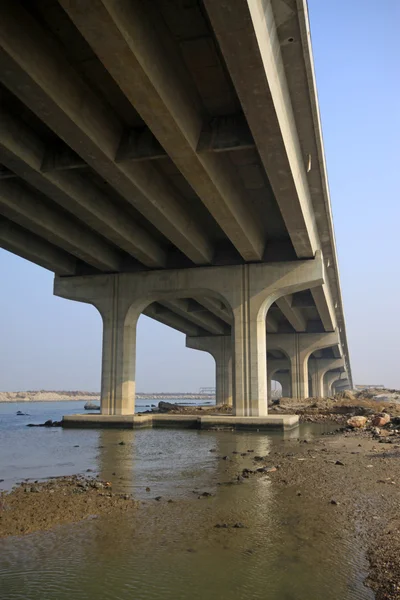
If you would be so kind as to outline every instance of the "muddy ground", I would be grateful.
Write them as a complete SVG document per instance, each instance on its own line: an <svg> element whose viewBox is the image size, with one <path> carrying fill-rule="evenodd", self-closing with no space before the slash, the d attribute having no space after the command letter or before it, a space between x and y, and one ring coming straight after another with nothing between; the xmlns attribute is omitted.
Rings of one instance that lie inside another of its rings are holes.
<svg viewBox="0 0 400 600"><path fill-rule="evenodd" d="M280 490L299 498L326 502L332 510L332 517L355 532L363 546L367 548L370 566L367 584L374 590L377 600L400 600L400 416L397 406L371 405L368 399L352 401L348 398L333 399L307 399L301 409L303 419L315 421L332 420L331 415L335 415L339 426L336 432L313 439L287 439L274 444L270 455L259 457L249 453L245 456L235 454L237 473L232 481L220 481L221 485L245 484L252 477L266 477ZM25 534L48 529L60 524L72 523L94 516L113 518L129 510L136 512L138 505L130 496L114 494L108 482L100 482L94 478L67 477L54 479L46 483L22 483L11 492L0 494L0 537ZM371 422L378 409L391 411L391 421L382 427L374 427ZM361 429L347 429L346 422L352 415L366 415L366 427ZM290 404L293 409L293 401L284 401L276 409L285 411ZM182 511L187 507L187 501L176 500L172 506L176 507L182 502ZM158 510L165 510L164 499L157 503ZM216 461L227 458L215 456Z"/></svg>
<svg viewBox="0 0 400 600"><path fill-rule="evenodd" d="M25 482L17 486L9 493L4 492L0 493L0 538L9 536L22 535L50 529L57 525L75 523L87 518L99 516L114 516L122 512L133 510L137 507L137 503L128 495L113 494L111 482L103 482L93 478L87 478L78 476L54 478L47 482Z"/></svg>

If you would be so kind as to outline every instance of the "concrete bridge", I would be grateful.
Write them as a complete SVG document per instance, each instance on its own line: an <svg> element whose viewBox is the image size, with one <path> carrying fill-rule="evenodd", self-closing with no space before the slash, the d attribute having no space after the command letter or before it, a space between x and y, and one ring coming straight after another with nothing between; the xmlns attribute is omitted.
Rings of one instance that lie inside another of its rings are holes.
<svg viewBox="0 0 400 600"><path fill-rule="evenodd" d="M187 334L187 346L212 353L216 361L217 400L232 402L236 416L265 416L271 377L281 382L286 394L301 397L329 392L335 380L343 388L352 384L330 202L312 58L306 0L78 0L2 0L0 7L0 246L55 272L55 295L95 305L103 319L102 414L110 415L133 414L135 397L136 322L142 313Z"/></svg>

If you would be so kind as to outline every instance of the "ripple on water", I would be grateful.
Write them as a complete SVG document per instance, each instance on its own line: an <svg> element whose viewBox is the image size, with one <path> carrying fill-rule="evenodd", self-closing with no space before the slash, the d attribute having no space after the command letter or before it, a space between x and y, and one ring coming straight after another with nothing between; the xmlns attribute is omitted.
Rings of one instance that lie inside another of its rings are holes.
<svg viewBox="0 0 400 600"><path fill-rule="evenodd" d="M217 486L220 482L232 480L241 468L252 465L252 457L239 457L250 448L255 454L266 455L271 447L271 437L261 434L148 430L135 432L99 432L95 443L101 447L95 465L102 477L109 478L116 472L115 487L131 491L138 497L164 496L160 503L150 501L139 509L136 518L121 516L111 522L99 519L20 538L7 539L0 542L0 598L10 600L86 600L92 598L98 600L177 600L184 599L203 600L217 598L221 600L370 600L374 595L361 584L365 576L365 560L351 533L333 519L331 508L315 499L299 498L287 488L278 490L266 477L254 478L241 485ZM216 523L234 524L239 521L246 526L242 529L216 529ZM191 491L195 489L211 491L216 496L199 500ZM229 455L232 459L226 462L218 457ZM176 501L168 505L163 501L171 497ZM151 494L145 492L146 486L151 486Z"/></svg>

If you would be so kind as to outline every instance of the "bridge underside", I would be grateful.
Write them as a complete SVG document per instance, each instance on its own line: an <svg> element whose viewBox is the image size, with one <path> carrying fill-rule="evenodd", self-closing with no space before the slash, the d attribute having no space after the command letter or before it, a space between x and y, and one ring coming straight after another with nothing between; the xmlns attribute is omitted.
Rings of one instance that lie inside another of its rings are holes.
<svg viewBox="0 0 400 600"><path fill-rule="evenodd" d="M264 414L268 377L260 374L267 361L254 321L258 317L271 340L287 336L297 345L286 353L297 357L291 378L291 394L308 394L308 380L302 361L315 340L327 336L320 344L323 359L342 357L350 383L351 376L313 73L305 2L298 0L233 0L151 0L3 0L0 7L0 246L56 273L56 293L70 285L69 297L98 305L103 316L123 300L126 322L105 326L105 338L112 347L104 346L103 371L104 412L133 410L134 355L129 354L130 371L118 376L115 360L136 318L128 325L129 306L138 305L143 313L186 334L190 338L229 338L234 372L229 396L241 414ZM140 282L141 287L158 280L157 292L142 296L131 290L129 281ZM261 304L246 280L261 272L264 287ZM111 297L100 300L92 296L92 281L103 282ZM195 285L194 276L226 281L223 292L217 285ZM75 285L87 289L82 298L75 298ZM257 303L256 313L237 316ZM108 379L113 390L104 391Z"/></svg>

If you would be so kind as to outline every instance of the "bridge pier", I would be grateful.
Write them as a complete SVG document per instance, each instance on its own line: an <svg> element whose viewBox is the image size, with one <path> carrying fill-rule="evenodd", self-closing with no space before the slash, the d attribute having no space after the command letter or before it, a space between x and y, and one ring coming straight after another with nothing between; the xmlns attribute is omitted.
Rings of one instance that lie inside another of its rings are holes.
<svg viewBox="0 0 400 600"><path fill-rule="evenodd" d="M208 336L200 337L186 336L186 347L210 353L214 357L216 368L216 403L232 405L232 336Z"/></svg>
<svg viewBox="0 0 400 600"><path fill-rule="evenodd" d="M340 341L338 332L316 333L270 334L267 337L268 350L278 350L285 353L290 361L291 371L291 397L303 399L308 397L310 392L309 387L309 357L314 352L331 346L335 347L340 345ZM316 387L320 392L320 378L315 376Z"/></svg>
<svg viewBox="0 0 400 600"><path fill-rule="evenodd" d="M214 297L223 302L233 316L232 342L233 386L233 413L238 416L264 416L268 413L267 391L266 316L268 309L279 297L322 284L324 280L324 270L321 252L317 252L315 259L303 261L272 263L261 263L233 266L194 268L176 270L139 272L118 274L55 278L54 293L59 296L92 304L99 310L103 320L103 344L101 402L101 413L107 415L125 415L134 413L135 403L135 381L136 327L139 316L151 303L180 298L192 298L200 295Z"/></svg>
<svg viewBox="0 0 400 600"><path fill-rule="evenodd" d="M290 386L291 381L290 372L280 372L274 374L273 379L274 379L280 383L282 388L282 396L283 398L287 398L291 397L291 393Z"/></svg>
<svg viewBox="0 0 400 600"><path fill-rule="evenodd" d="M330 358L332 359L310 357L308 364L309 374L311 375L312 385L312 392L313 396L322 397L326 396L326 392L324 378L326 373L334 369L340 369L344 370L344 358ZM340 372L336 371L336 377L340 377Z"/></svg>

